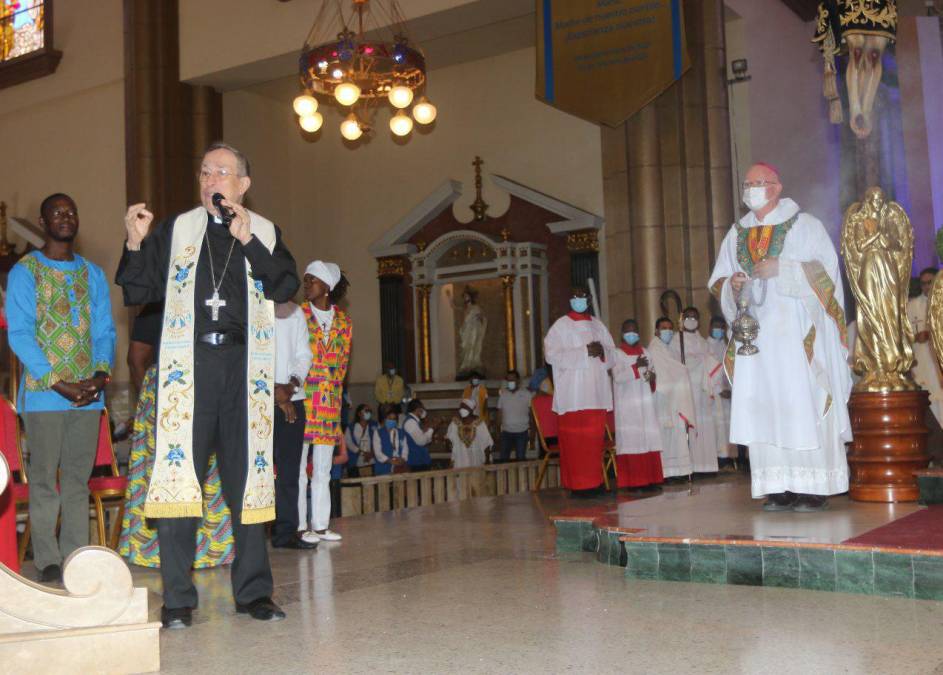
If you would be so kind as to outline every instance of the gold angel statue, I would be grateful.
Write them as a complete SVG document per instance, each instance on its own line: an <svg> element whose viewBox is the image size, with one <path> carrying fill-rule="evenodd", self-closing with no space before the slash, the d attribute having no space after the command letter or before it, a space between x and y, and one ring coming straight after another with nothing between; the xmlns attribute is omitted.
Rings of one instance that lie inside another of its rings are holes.
<svg viewBox="0 0 943 675"><path fill-rule="evenodd" d="M852 368L863 377L854 387L854 391L877 392L912 390L918 388L910 374L913 363L913 330L906 313L914 240L912 228L908 216L899 204L887 201L880 187L871 187L865 193L863 201L852 204L845 213L841 242L849 282L857 303L857 338Z"/></svg>

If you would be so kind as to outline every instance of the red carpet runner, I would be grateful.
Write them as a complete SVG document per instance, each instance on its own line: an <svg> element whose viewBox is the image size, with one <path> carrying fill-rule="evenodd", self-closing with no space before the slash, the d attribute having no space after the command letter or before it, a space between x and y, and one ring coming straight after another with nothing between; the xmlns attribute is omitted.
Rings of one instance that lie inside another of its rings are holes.
<svg viewBox="0 0 943 675"><path fill-rule="evenodd" d="M943 550L943 505L934 505L845 541L844 544L854 544L885 548L892 548L930 550Z"/></svg>

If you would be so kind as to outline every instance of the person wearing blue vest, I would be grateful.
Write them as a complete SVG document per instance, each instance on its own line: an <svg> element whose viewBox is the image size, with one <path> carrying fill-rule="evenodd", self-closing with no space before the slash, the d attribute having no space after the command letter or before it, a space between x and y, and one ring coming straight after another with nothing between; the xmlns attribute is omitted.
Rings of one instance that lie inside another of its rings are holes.
<svg viewBox="0 0 943 675"><path fill-rule="evenodd" d="M374 432L374 440L373 444L375 461L374 468L374 475L387 475L393 473L394 467L403 465L408 461L409 449L402 430L398 427L399 405L389 405L381 408L383 419L383 426L378 426Z"/></svg>
<svg viewBox="0 0 943 675"><path fill-rule="evenodd" d="M427 415L425 408L419 399L413 399L407 405L407 415L402 428L408 448L408 465L412 471L428 470L431 465L431 459L428 447L432 440L434 431L431 427L423 428L423 423Z"/></svg>

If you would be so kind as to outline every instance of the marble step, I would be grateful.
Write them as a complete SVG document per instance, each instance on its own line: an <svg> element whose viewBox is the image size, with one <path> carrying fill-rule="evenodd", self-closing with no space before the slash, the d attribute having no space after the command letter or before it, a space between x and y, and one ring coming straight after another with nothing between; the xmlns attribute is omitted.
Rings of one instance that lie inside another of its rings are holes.
<svg viewBox="0 0 943 675"><path fill-rule="evenodd" d="M919 503L926 505L933 504L943 504L943 468L929 468L913 472L917 479L919 490Z"/></svg>

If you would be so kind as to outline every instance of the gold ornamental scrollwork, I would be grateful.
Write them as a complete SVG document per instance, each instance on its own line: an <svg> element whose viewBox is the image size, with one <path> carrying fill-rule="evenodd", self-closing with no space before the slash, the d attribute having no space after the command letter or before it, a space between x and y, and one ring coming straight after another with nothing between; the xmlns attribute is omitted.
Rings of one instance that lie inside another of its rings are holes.
<svg viewBox="0 0 943 675"><path fill-rule="evenodd" d="M432 288L432 285L417 285L420 323L420 378L422 382L432 382L431 367L431 336L430 313L429 301Z"/></svg>
<svg viewBox="0 0 943 675"><path fill-rule="evenodd" d="M390 256L377 259L377 277L404 277L406 273L406 269L405 258L398 256Z"/></svg>
<svg viewBox="0 0 943 675"><path fill-rule="evenodd" d="M572 232L568 234L566 240L567 248L571 253L588 252L599 252L598 230L583 230L585 231Z"/></svg>
<svg viewBox="0 0 943 675"><path fill-rule="evenodd" d="M513 297L514 285L516 278L514 275L503 275L501 278L503 287L504 297L505 330L506 340L506 363L508 371L516 370L516 343L514 317L514 304Z"/></svg>
<svg viewBox="0 0 943 675"><path fill-rule="evenodd" d="M910 373L913 365L913 329L906 312L913 254L914 235L908 216L898 203L886 200L883 191L876 186L866 190L863 201L852 204L845 213L841 238L841 244L850 286L857 302L857 337L853 359L853 369L863 377L854 387L855 392L873 392L910 391L918 388Z"/></svg>

